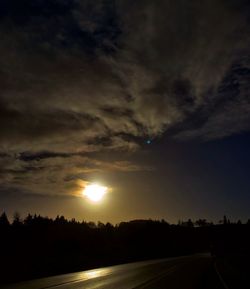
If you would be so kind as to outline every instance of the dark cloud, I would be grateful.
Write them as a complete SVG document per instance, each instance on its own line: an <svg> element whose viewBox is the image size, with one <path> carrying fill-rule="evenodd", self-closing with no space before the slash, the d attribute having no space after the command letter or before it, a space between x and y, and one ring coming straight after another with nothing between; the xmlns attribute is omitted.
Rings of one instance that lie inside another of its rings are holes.
<svg viewBox="0 0 250 289"><path fill-rule="evenodd" d="M41 152L37 152L33 153L29 152L23 152L19 154L18 159L19 159L26 162L37 160L38 161L45 159L52 158L60 157L63 158L67 158L73 155L69 153L52 152L48 151L43 151Z"/></svg>
<svg viewBox="0 0 250 289"><path fill-rule="evenodd" d="M249 79L250 75L249 2L245 1L222 0L184 1L121 1L59 0L55 1L25 0L26 1L8 0L0 2L0 127L1 131L0 138L1 160L5 160L0 173L5 175L5 183L29 184L30 182L44 184L43 190L62 179L81 174L84 166L89 171L85 161L80 167L79 163L87 152L107 150L136 150L142 137L159 137L165 133L179 139L196 139L207 140L225 137L250 129ZM130 170L127 163L124 170ZM119 169L115 161L113 167Z"/></svg>

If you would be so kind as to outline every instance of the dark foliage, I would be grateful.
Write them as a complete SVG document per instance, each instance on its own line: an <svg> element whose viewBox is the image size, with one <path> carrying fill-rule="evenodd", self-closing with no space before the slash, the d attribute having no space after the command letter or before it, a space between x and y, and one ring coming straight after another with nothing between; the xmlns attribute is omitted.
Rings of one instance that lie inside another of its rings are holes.
<svg viewBox="0 0 250 289"><path fill-rule="evenodd" d="M180 222L176 225L171 225L165 221L141 220L136 220L128 222L123 222L115 226L109 223L79 222L73 219L69 221L62 216L53 219L46 217L28 215L25 219L21 220L19 214L15 214L11 225L4 212L0 217L0 250L1 262L0 269L1 275L0 282L10 282L70 272L109 265L141 260L189 254L211 250L212 255L221 256L230 253L242 254L249 253L250 233L249 223L245 224L239 222L235 224L230 222L224 217L222 224L214 225L203 219L193 222L189 219L185 222Z"/></svg>

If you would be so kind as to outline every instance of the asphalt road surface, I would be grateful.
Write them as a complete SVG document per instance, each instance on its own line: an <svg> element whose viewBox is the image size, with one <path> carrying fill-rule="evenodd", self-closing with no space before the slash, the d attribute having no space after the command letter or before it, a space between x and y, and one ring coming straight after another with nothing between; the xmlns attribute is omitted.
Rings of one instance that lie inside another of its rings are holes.
<svg viewBox="0 0 250 289"><path fill-rule="evenodd" d="M21 283L3 286L2 289L43 289L47 288L56 289L178 289L186 288L184 289L211 289L224 289L220 284L211 284L211 277L208 273L211 267L211 258L205 254L150 261L133 263L101 268L85 271L39 279Z"/></svg>

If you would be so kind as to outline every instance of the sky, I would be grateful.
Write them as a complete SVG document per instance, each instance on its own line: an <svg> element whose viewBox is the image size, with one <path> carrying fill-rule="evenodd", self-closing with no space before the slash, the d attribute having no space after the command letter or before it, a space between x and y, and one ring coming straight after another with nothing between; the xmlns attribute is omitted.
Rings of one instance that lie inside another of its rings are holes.
<svg viewBox="0 0 250 289"><path fill-rule="evenodd" d="M11 216L16 210L24 216L28 213L35 213L53 217L60 215L81 220L110 222L114 223L134 219L164 219L171 222L189 218L195 219L204 218L214 221L220 220L225 214L233 220L250 218L250 182L248 173L250 165L250 3L246 0L156 0L1 0L0 5L0 211L5 211ZM110 190L100 204L92 204L82 197L83 187L94 182L107 186Z"/></svg>

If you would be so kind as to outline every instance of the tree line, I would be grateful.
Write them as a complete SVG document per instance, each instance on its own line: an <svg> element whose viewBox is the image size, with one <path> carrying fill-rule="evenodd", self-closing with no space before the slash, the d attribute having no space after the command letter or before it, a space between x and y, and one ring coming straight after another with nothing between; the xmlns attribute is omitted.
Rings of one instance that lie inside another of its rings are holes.
<svg viewBox="0 0 250 289"><path fill-rule="evenodd" d="M250 234L250 220L244 223L240 221L232 222L225 215L222 220L216 224L209 222L205 219L180 221L176 224L171 224L163 220L135 220L114 225L110 223L78 221L74 219L68 220L63 216L52 218L29 214L23 220L17 212L10 223L6 213L1 213L0 218L0 253L1 259L0 264L0 282L11 282L71 272L110 265L142 260L168 257L208 251L214 256L218 257L230 254L249 254Z"/></svg>

